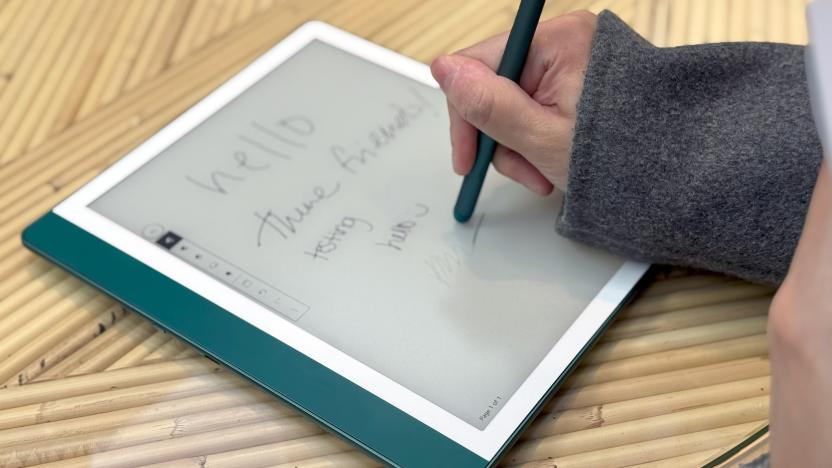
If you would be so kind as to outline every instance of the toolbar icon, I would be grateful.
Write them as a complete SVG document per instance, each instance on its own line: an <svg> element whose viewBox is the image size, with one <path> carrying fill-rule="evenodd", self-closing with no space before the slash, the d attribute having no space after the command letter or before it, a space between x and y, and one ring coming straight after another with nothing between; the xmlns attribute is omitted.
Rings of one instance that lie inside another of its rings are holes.
<svg viewBox="0 0 832 468"><path fill-rule="evenodd" d="M176 234L171 231L169 231L166 233L155 242L164 248L169 250L182 240L182 237Z"/></svg>

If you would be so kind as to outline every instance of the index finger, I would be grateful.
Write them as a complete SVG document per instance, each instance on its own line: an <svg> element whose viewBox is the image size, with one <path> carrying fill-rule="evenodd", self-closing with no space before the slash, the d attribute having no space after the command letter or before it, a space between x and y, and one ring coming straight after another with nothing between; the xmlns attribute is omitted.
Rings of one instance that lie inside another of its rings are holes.
<svg viewBox="0 0 832 468"><path fill-rule="evenodd" d="M459 55L478 60L496 72L498 68L507 43L508 31L491 37L469 47L456 51L453 55ZM518 84L526 93L531 95L539 84L545 70L544 61L540 59L543 54L541 41L536 31L535 36L529 49L528 56L519 80Z"/></svg>

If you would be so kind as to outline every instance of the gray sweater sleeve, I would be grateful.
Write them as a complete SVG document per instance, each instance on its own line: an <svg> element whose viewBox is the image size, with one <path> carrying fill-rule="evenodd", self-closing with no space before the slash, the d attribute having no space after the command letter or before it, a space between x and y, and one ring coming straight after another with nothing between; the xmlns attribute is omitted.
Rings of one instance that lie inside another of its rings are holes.
<svg viewBox="0 0 832 468"><path fill-rule="evenodd" d="M600 15L578 111L570 163L568 187L557 229L561 234L638 260L718 271L755 281L776 284L782 281L798 241L821 159L821 148L810 110L803 58L804 47L764 43L739 43L660 48L652 46L609 11Z"/></svg>

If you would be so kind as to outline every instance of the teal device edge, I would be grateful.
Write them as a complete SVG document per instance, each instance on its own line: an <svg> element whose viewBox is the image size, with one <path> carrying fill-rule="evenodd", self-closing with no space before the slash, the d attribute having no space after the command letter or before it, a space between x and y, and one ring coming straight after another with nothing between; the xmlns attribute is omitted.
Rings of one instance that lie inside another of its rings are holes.
<svg viewBox="0 0 832 468"><path fill-rule="evenodd" d="M50 211L23 230L22 241L26 247L59 265L198 349L211 359L222 364L308 415L327 428L388 465L407 467L493 467L511 446L525 427L539 412L547 401L611 322L617 313L639 288L634 288L588 342L493 458L486 460L352 382L118 249Z"/></svg>

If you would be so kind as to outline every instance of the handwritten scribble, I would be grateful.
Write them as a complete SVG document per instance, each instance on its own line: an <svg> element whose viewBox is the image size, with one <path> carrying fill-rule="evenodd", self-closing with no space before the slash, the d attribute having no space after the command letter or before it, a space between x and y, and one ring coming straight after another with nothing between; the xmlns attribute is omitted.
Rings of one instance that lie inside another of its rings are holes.
<svg viewBox="0 0 832 468"><path fill-rule="evenodd" d="M436 254L429 255L424 261L428 268L431 275L441 284L445 286L450 287L453 278L457 270L462 263L462 253L454 249L448 249Z"/></svg>
<svg viewBox="0 0 832 468"><path fill-rule="evenodd" d="M413 219L408 219L397 222L388 229L388 237L382 241L375 242L375 245L394 250L399 252L403 250L404 245L410 235L417 225L416 219L422 218L430 212L430 208L425 203L416 203L411 211L414 211Z"/></svg>
<svg viewBox="0 0 832 468"><path fill-rule="evenodd" d="M379 153L367 147L361 146L356 142L356 147L351 150L344 146L340 145L333 145L330 150L331 154L344 170L353 174L357 173L355 166L366 164L370 159L379 157Z"/></svg>
<svg viewBox="0 0 832 468"><path fill-rule="evenodd" d="M474 247L475 249L478 234L483 223L485 217L485 213L482 213L480 216L474 229L471 241L471 250L473 253Z"/></svg>
<svg viewBox="0 0 832 468"><path fill-rule="evenodd" d="M304 149L308 146L303 142L286 136L285 133L293 134L296 137L309 137L315 133L315 126L313 122L309 117L301 115L293 115L277 120L275 128L267 126L255 121L250 122L250 126L262 136L276 140L277 147L273 147L257 137L244 133L240 133L236 136L239 140L272 156L288 160L292 159L297 153L290 154L284 151L287 145L296 149Z"/></svg>
<svg viewBox="0 0 832 468"><path fill-rule="evenodd" d="M363 227L365 231L371 231L374 229L373 224L364 219L349 216L345 216L337 223L331 231L324 235L322 239L318 241L312 251L306 251L303 253L315 259L329 261L331 255L339 248L340 244L355 227Z"/></svg>
<svg viewBox="0 0 832 468"><path fill-rule="evenodd" d="M286 137L274 130L256 122L251 123L252 128L281 142L297 148L306 148L306 145L300 142L291 139Z"/></svg>
<svg viewBox="0 0 832 468"><path fill-rule="evenodd" d="M247 151L238 149L230 154L235 166L231 169L218 169L209 171L207 176L198 176L191 174L187 174L183 177L193 185L206 190L223 195L228 195L231 182L243 182L246 178L246 173L267 170L272 166L268 163L259 161L252 158ZM314 125L310 119L304 116L291 116L277 121L279 125L298 135L307 136L314 133ZM237 136L238 140L270 155L283 159L292 159L292 156L268 145L258 139L240 132ZM276 138L281 137L277 132L273 132L255 122L253 125L258 129ZM305 147L302 143L295 142L287 138L280 138L280 142L290 145Z"/></svg>
<svg viewBox="0 0 832 468"><path fill-rule="evenodd" d="M293 115L281 119L277 121L278 126L282 127L293 132L299 136L309 136L315 133L316 129L314 122L308 117L301 115Z"/></svg>
<svg viewBox="0 0 832 468"><path fill-rule="evenodd" d="M352 174L357 174L359 170L373 160L379 157L380 151L396 141L399 136L423 115L425 111L431 108L429 102L415 90L411 90L416 99L407 103L392 102L388 104L392 111L391 117L386 121L377 125L367 133L364 140L354 142L354 145L336 144L332 145L330 151L331 155L337 164L345 171Z"/></svg>
<svg viewBox="0 0 832 468"><path fill-rule="evenodd" d="M417 226L417 222L410 220L400 221L389 228L388 237L385 241L376 242L375 245L380 246L398 251L402 251L404 243L406 242L413 229Z"/></svg>
<svg viewBox="0 0 832 468"><path fill-rule="evenodd" d="M237 134L238 139L266 153L279 158L284 159L292 159L292 156L285 153L279 151L253 138L243 134Z"/></svg>
<svg viewBox="0 0 832 468"><path fill-rule="evenodd" d="M439 116L439 114L445 111L444 107L441 111L437 110L433 104L416 88L412 87L408 87L408 93L412 95L421 105L425 109L430 109L435 116Z"/></svg>
<svg viewBox="0 0 832 468"><path fill-rule="evenodd" d="M243 177L236 176L222 171L212 171L209 176L210 183L206 183L195 178L189 175L185 175L185 179L197 186L207 190L222 194L224 195L228 193L225 185L220 181L223 179L234 181L239 181L243 180Z"/></svg>
<svg viewBox="0 0 832 468"><path fill-rule="evenodd" d="M257 172L265 170L269 168L271 164L265 163L261 163L259 164L250 162L249 157L247 153L243 151L235 151L233 154L233 158L237 164L236 167L239 169L244 169L250 171Z"/></svg>
<svg viewBox="0 0 832 468"><path fill-rule="evenodd" d="M258 163L250 160L247 154L241 151L236 151L232 156L235 163L231 170L214 170L209 173L208 177L208 181L201 180L191 174L185 176L185 179L198 187L206 190L224 195L228 193L226 182L239 182L245 180L247 173L263 171L269 168L268 164Z"/></svg>
<svg viewBox="0 0 832 468"><path fill-rule="evenodd" d="M414 210L415 210L414 216L417 218L421 218L427 215L430 211L430 207L427 205L423 203L416 203L415 206Z"/></svg>

